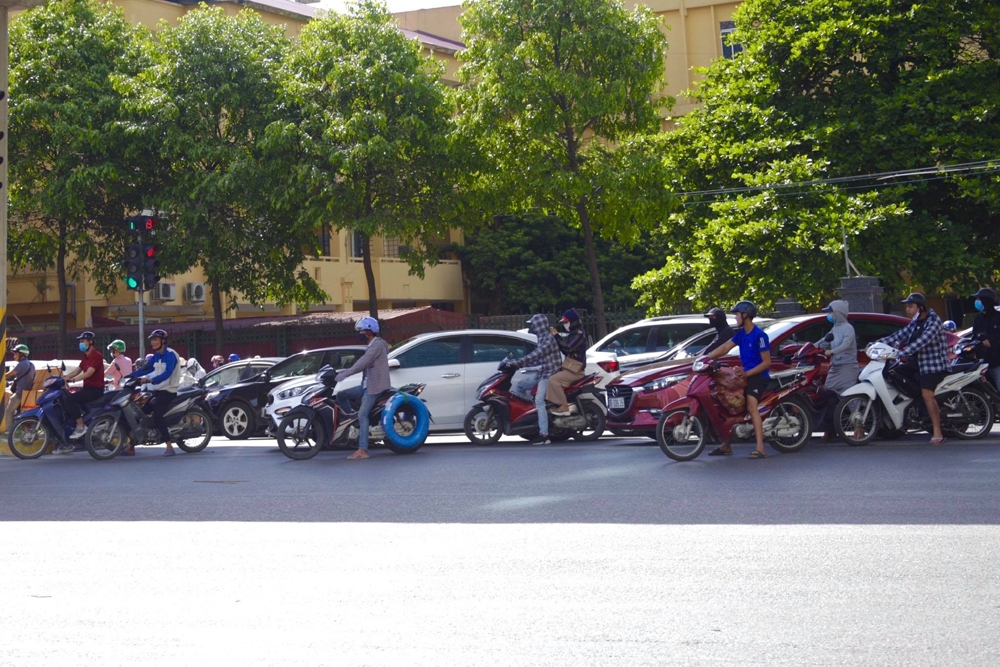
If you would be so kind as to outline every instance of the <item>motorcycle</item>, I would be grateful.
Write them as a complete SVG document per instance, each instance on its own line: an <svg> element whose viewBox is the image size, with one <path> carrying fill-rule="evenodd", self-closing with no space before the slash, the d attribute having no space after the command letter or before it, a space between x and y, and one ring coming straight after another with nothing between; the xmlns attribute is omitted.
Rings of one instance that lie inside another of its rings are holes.
<svg viewBox="0 0 1000 667"><path fill-rule="evenodd" d="M336 370L325 365L317 374L318 383L302 394L300 405L286 413L277 427L276 436L279 448L288 457L295 460L305 460L316 456L322 449L339 446L357 446L360 434L358 413L345 411L337 401L335 396ZM418 451L427 439L431 418L426 406L419 397L425 388L426 384L410 384L395 390L391 389L378 396L369 417L369 443L383 441L392 452L399 454L410 454Z"/></svg>
<svg viewBox="0 0 1000 667"><path fill-rule="evenodd" d="M715 396L716 385L715 374L726 364L704 357L693 362L692 371L695 377L688 387L686 396L665 407L657 423L656 439L664 454L675 461L689 461L698 457L706 446L710 430L720 443L727 445L733 440L755 441L754 427L749 413L731 414ZM795 367L772 373L767 387L758 403L758 411L763 420L764 437L778 452L791 453L804 449L812 435L814 406L808 391L816 388L822 366L819 360L824 351L807 342L792 358L798 362Z"/></svg>
<svg viewBox="0 0 1000 667"><path fill-rule="evenodd" d="M858 384L844 392L835 410L834 421L839 436L851 446L867 445L879 432L888 432L893 438L908 432L931 431L932 425L917 382L899 372L901 352L891 346L876 342L866 347L866 353L872 361L861 371ZM994 405L985 375L988 366L985 362L957 358L951 362L948 374L935 388L934 393L940 409L942 430L961 438L970 440L985 437L991 430L994 420Z"/></svg>
<svg viewBox="0 0 1000 667"><path fill-rule="evenodd" d="M509 364L513 360L509 357L500 363L497 373L486 379L477 390L477 398L480 402L473 407L464 419L464 432L471 443L481 445L494 444L504 435L518 435L528 438L536 436L539 430L537 410L534 401L512 392L512 381L517 369ZM566 396L572 412L568 416L552 414L553 404L547 403L550 436L553 441L567 440L571 437L580 442L596 441L603 434L606 418L606 409L598 394L597 384L601 381L597 374L590 374L566 387ZM532 393L537 391L537 384Z"/></svg>
<svg viewBox="0 0 1000 667"><path fill-rule="evenodd" d="M75 420L66 418L65 403L69 396L65 380L57 375L46 379L43 384L44 393L38 398L36 407L20 412L14 419L8 438L9 447L14 455L22 459L35 459L41 456L54 445L73 446L69 438L76 426ZM99 401L83 405L83 417L85 425L90 423L103 408L104 402L103 396Z"/></svg>
<svg viewBox="0 0 1000 667"><path fill-rule="evenodd" d="M972 362L982 359L982 338L965 337L959 340L959 342L953 346L952 351L956 358L962 362ZM1000 420L1000 392L988 378L981 387L990 399L994 409L994 420Z"/></svg>
<svg viewBox="0 0 1000 667"><path fill-rule="evenodd" d="M139 378L128 377L123 380L121 390L105 397L100 412L91 423L84 437L85 445L90 455L99 460L109 460L121 453L128 445L159 445L163 442L150 414L152 393L139 391ZM172 439L186 453L200 452L206 448L212 438L212 420L203 403L206 390L198 385L179 388L171 401L170 406L164 416Z"/></svg>

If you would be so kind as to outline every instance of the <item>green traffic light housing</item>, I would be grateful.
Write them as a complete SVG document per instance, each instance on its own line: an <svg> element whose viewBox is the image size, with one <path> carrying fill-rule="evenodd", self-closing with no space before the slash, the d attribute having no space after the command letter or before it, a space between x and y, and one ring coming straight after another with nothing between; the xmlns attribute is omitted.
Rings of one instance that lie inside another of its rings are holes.
<svg viewBox="0 0 1000 667"><path fill-rule="evenodd" d="M126 271L126 285L129 290L137 290L141 289L142 283L144 264L142 257L143 249L140 244L135 243L126 245L126 254L124 263Z"/></svg>

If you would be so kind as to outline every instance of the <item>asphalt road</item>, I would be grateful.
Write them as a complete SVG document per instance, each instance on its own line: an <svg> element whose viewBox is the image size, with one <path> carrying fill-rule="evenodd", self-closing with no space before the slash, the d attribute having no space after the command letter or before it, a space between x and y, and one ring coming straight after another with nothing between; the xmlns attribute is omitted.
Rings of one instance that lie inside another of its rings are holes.
<svg viewBox="0 0 1000 667"><path fill-rule="evenodd" d="M97 463L84 453L35 461L0 460L0 665L907 665L1000 665L1000 507L1000 437L933 448L917 436L864 449L814 442L802 453L748 461L749 447L737 448L735 457L675 464L642 439L531 447L512 440L490 448L471 447L458 438L437 438L414 456L399 456L380 449L367 461L346 461L346 452L325 452L309 462L287 461L270 441L215 442L203 453L163 459L160 448L142 449L137 457Z"/></svg>

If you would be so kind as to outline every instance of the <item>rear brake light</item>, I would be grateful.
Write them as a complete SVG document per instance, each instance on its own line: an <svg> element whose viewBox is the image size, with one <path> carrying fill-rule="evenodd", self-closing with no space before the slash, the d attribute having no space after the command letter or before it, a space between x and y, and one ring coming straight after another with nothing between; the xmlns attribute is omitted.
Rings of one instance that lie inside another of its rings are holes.
<svg viewBox="0 0 1000 667"><path fill-rule="evenodd" d="M614 373L620 371L620 365L616 358L616 360L609 360L596 362L598 366L608 373Z"/></svg>

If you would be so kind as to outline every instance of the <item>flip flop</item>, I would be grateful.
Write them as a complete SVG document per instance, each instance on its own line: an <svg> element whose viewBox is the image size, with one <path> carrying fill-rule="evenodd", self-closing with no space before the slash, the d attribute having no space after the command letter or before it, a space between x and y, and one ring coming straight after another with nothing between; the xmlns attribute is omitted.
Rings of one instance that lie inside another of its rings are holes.
<svg viewBox="0 0 1000 667"><path fill-rule="evenodd" d="M371 456L364 450L359 449L346 458L349 460L354 460L367 459Z"/></svg>
<svg viewBox="0 0 1000 667"><path fill-rule="evenodd" d="M163 453L162 457L170 457L175 455L174 451L172 450L167 450Z"/></svg>
<svg viewBox="0 0 1000 667"><path fill-rule="evenodd" d="M755 449L748 458L753 459L760 459L767 458L767 454Z"/></svg>
<svg viewBox="0 0 1000 667"><path fill-rule="evenodd" d="M708 456L732 456L733 453L732 450L724 450L720 447L718 447L709 452Z"/></svg>
<svg viewBox="0 0 1000 667"><path fill-rule="evenodd" d="M947 439L943 437L939 438L933 438L930 440L930 444L934 446L936 446L941 445L945 443Z"/></svg>

